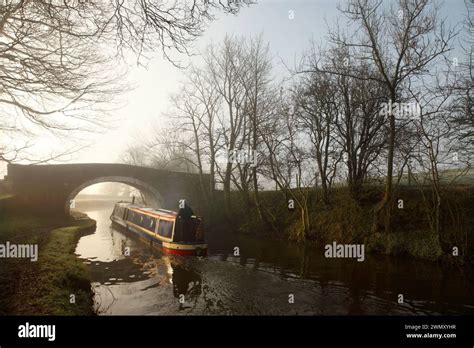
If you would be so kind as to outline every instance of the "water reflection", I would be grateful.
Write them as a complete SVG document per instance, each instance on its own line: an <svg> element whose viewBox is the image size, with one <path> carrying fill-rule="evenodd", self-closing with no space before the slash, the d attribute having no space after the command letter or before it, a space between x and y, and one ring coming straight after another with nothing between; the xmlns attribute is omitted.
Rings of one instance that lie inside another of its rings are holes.
<svg viewBox="0 0 474 348"><path fill-rule="evenodd" d="M97 229L94 234L81 238L75 252L89 265L95 294L95 309L100 314L148 314L152 315L187 314L219 314L242 315L254 314L277 315L295 314L299 315L394 314L459 314L474 313L474 291L472 278L451 270L446 270L432 263L382 256L368 256L362 263L355 260L325 259L322 251L312 246L291 245L278 241L259 240L243 236L209 235L209 256L205 258L185 257L166 255L131 235L116 230L111 227L109 218L111 207L110 203L101 209L96 208L86 212L97 221ZM404 295L405 303L399 304L396 297L400 293ZM240 256L235 256L233 252L235 246L239 246ZM289 303L288 295L294 295L295 303Z"/></svg>
<svg viewBox="0 0 474 348"><path fill-rule="evenodd" d="M173 292L174 296L178 298L183 295L187 298L194 299L200 295L202 291L202 277L197 273L191 270L185 269L179 266L172 266L172 274Z"/></svg>

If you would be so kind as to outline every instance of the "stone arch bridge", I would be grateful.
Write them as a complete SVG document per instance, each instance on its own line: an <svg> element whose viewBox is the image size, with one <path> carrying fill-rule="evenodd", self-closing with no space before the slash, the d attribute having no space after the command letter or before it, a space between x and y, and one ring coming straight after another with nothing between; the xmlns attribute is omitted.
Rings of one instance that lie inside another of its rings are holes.
<svg viewBox="0 0 474 348"><path fill-rule="evenodd" d="M94 184L105 182L114 182L127 184L141 191L147 203L155 207L161 207L166 209L177 210L180 199L185 199L188 204L199 211L199 207L204 203L202 193L203 188L199 175L195 174L156 169L123 164L93 163L81 164L29 165L8 164L8 173L5 177L5 182L15 197L14 204L17 208L35 211L41 214L69 215L70 201L83 189ZM202 179L202 183L210 183L207 173Z"/></svg>

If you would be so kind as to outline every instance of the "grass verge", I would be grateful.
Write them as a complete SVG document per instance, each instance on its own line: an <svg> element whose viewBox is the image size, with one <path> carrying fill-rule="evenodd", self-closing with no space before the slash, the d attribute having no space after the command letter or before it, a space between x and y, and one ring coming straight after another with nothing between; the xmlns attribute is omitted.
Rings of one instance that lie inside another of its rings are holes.
<svg viewBox="0 0 474 348"><path fill-rule="evenodd" d="M0 222L0 243L8 242L18 244L38 244L39 256L37 262L32 262L28 259L0 259L0 287L2 294L0 301L0 314L5 315L93 315L93 293L91 289L89 276L85 265L78 259L74 253L77 242L81 236L89 233L95 229L95 221L87 218L63 220L25 216L12 216L4 216ZM76 303L71 303L72 295Z"/></svg>

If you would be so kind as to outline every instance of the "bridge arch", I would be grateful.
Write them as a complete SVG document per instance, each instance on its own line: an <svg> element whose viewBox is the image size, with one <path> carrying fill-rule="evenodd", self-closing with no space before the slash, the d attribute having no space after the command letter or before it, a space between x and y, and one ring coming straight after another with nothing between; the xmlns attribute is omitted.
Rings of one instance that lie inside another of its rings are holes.
<svg viewBox="0 0 474 348"><path fill-rule="evenodd" d="M103 183L108 182L112 182L126 184L137 189L141 191L145 198L147 205L151 206L155 208L160 208L163 204L163 199L161 194L156 188L142 180L136 178L124 176L104 176L88 180L84 182L72 190L67 199L64 206L64 211L67 217L70 212L70 202L84 189L95 184Z"/></svg>
<svg viewBox="0 0 474 348"><path fill-rule="evenodd" d="M202 175L113 163L75 163L74 164L28 165L8 164L8 173L5 179L14 195L14 206L18 209L27 210L39 214L51 214L56 216L69 214L69 202L83 189L91 185L102 182L115 182L127 184L138 189L143 192L150 205L156 205L163 208L173 210L177 209L180 200L185 199L198 213L201 206L205 207L205 199L203 192L207 192L210 181L209 175L205 174Z"/></svg>

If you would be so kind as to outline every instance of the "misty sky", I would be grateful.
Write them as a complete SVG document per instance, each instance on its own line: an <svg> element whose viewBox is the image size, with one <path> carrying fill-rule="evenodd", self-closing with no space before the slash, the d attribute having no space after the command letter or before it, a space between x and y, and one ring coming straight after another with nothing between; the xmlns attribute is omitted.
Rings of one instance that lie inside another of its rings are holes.
<svg viewBox="0 0 474 348"><path fill-rule="evenodd" d="M217 14L218 19L210 24L203 36L195 43L194 52L198 52L211 42L219 43L226 34L247 36L263 34L264 40L268 42L274 59L275 73L283 75L286 71L281 61L291 66L298 61L312 37L317 42L323 42L327 31L326 22L332 24L339 14L336 8L337 0L259 0L258 4L242 9L238 16ZM120 106L114 113L114 118L120 121L111 122L111 126L100 134L86 134L90 146L66 159L71 162L119 162L123 151L138 138L143 138L152 126L164 121L163 113L170 109L169 94L179 91L183 75L180 70L162 58L158 47L155 57L147 62L147 68L134 64L129 72L128 79L136 88L120 96ZM464 0L446 0L441 14L447 16L452 25L462 21L466 11ZM52 153L58 148L71 146L66 139L55 139L51 137L45 137L36 141L34 150L43 154ZM180 56L184 64L190 60L198 62L199 56L192 57ZM293 11L294 19L290 19L290 11ZM6 168L1 168L4 174Z"/></svg>

